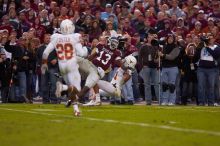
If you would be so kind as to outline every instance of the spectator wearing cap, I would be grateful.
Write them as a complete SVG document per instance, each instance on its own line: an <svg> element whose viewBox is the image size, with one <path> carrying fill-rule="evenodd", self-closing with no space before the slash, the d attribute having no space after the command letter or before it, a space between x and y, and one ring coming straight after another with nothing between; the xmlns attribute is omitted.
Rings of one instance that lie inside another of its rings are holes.
<svg viewBox="0 0 220 146"><path fill-rule="evenodd" d="M38 5L38 12L40 12L45 9L45 4L42 2L41 1ZM53 7L52 6L52 8L53 8Z"/></svg>
<svg viewBox="0 0 220 146"><path fill-rule="evenodd" d="M195 25L194 29L189 33L196 35L197 37L201 32L202 34L202 25L200 21L196 21L194 25Z"/></svg>
<svg viewBox="0 0 220 146"><path fill-rule="evenodd" d="M112 9L112 5L109 3L107 3L105 7L105 11L100 13L102 14L100 15L101 19L105 21L108 20L108 19L110 15L114 16L114 24L115 22L117 26L118 24L118 20L115 14L111 12L114 11Z"/></svg>
<svg viewBox="0 0 220 146"><path fill-rule="evenodd" d="M215 89L216 76L219 76L219 72L218 65L216 61L220 56L220 47L216 44L215 43L215 39L212 34L209 34L206 36L207 40L206 42L204 39L200 43L198 47L197 47L194 59L194 62L198 62L197 76L198 80L198 105L204 106L207 102L208 106L213 106L215 101L215 97L214 93Z"/></svg>
<svg viewBox="0 0 220 146"><path fill-rule="evenodd" d="M147 39L145 44L140 48L139 57L138 61L141 67L141 70L139 74L142 79L144 80L145 96L145 100L147 105L151 105L152 104L152 100L151 85L153 85L156 95L157 98L159 98L159 93L158 78L159 74L158 73L157 66L158 68L157 55L158 47L153 45L151 43L154 38L155 40L156 35L154 30L150 30L147 35L146 38Z"/></svg>
<svg viewBox="0 0 220 146"><path fill-rule="evenodd" d="M177 20L176 26L174 26L173 31L174 32L180 31L182 37L185 39L186 35L189 33L188 29L185 25L184 20L182 17L179 17Z"/></svg>
<svg viewBox="0 0 220 146"><path fill-rule="evenodd" d="M115 5L114 3L113 12L119 19L118 15L121 13L122 9L121 5L119 4Z"/></svg>
<svg viewBox="0 0 220 146"><path fill-rule="evenodd" d="M204 28L203 28L202 32L206 33L210 33L213 27L215 27L215 23L213 22L215 22L214 18L210 17L208 19L208 26L207 26Z"/></svg>
<svg viewBox="0 0 220 146"><path fill-rule="evenodd" d="M186 16L185 12L178 7L178 2L180 1L176 0L172 0L172 8L168 10L168 13L171 17L174 13L177 17L185 17Z"/></svg>

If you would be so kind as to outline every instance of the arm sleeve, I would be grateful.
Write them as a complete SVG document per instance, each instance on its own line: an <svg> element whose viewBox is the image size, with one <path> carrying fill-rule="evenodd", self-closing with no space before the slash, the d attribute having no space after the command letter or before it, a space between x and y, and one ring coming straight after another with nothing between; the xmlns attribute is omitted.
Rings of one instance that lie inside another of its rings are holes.
<svg viewBox="0 0 220 146"><path fill-rule="evenodd" d="M220 47L216 47L213 51L211 48L208 47L206 48L208 52L212 55L214 59L218 59L220 56Z"/></svg>
<svg viewBox="0 0 220 146"><path fill-rule="evenodd" d="M179 52L180 54L180 49L177 47L173 49L170 53L165 55L165 59L170 60L174 60L177 56L178 58Z"/></svg>
<svg viewBox="0 0 220 146"><path fill-rule="evenodd" d="M55 47L51 41L46 48L43 53L42 59L45 60L47 60L49 55L55 48Z"/></svg>

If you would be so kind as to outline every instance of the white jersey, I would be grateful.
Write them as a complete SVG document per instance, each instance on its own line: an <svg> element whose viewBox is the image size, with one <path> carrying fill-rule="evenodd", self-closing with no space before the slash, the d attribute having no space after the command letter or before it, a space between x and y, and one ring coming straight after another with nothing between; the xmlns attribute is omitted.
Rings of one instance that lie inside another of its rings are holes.
<svg viewBox="0 0 220 146"><path fill-rule="evenodd" d="M57 53L58 60L64 62L68 62L66 61L74 59L77 55L81 56L85 56L85 55L87 52L87 50L83 49L83 48L80 41L81 37L81 35L77 33L64 35L62 34L56 34L58 33L51 35L51 41L48 45L43 54L43 59L47 59L49 54L55 49Z"/></svg>

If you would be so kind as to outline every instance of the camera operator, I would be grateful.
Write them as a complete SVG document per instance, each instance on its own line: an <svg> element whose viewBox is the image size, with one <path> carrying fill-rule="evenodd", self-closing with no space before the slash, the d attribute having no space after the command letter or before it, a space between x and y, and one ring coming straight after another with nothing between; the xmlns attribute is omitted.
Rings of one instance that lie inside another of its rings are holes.
<svg viewBox="0 0 220 146"><path fill-rule="evenodd" d="M206 103L207 100L208 102L208 106L213 106L215 101L214 92L215 85L216 79L219 74L219 72L217 60L220 56L220 47L216 44L215 43L215 39L213 35L213 34L210 33L205 36L204 34L200 37L201 41L196 50L197 50L195 54L194 61L199 63L198 64L197 74L198 82L198 105L204 106Z"/></svg>
<svg viewBox="0 0 220 146"><path fill-rule="evenodd" d="M176 85L175 85L178 73L178 57L180 53L180 47L178 47L175 40L175 36L172 34L168 34L166 38L166 43L163 48L162 52L159 52L158 54L161 58L161 67L162 65L161 80L162 89L161 100L161 105L168 105L172 106L176 104Z"/></svg>
<svg viewBox="0 0 220 146"><path fill-rule="evenodd" d="M155 86L154 87L155 92L157 99L159 96L159 89L158 82L159 84L158 77L158 66L157 55L159 47L158 45L153 44L153 41L156 41L157 37L155 33L151 31L149 31L147 36L146 37L146 44L143 45L140 50L139 57L139 61L140 65L142 68L139 74L144 81L145 95L146 104L151 106L152 100L151 85Z"/></svg>

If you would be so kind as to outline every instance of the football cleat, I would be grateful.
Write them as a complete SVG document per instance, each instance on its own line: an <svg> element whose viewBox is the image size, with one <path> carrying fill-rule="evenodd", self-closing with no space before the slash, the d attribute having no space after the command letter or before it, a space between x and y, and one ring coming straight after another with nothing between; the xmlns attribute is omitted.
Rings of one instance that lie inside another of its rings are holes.
<svg viewBox="0 0 220 146"><path fill-rule="evenodd" d="M66 108L70 107L72 103L72 101L70 100L68 100L65 105Z"/></svg>
<svg viewBox="0 0 220 146"><path fill-rule="evenodd" d="M62 83L59 81L57 81L56 85L56 89L55 93L56 97L61 97L62 87Z"/></svg>
<svg viewBox="0 0 220 146"><path fill-rule="evenodd" d="M116 89L114 94L116 95L114 96L121 97L121 88L120 88L116 86L116 88L114 89Z"/></svg>
<svg viewBox="0 0 220 146"><path fill-rule="evenodd" d="M89 100L91 101L86 104L83 104L83 106L100 106L101 105L101 101L91 100Z"/></svg>
<svg viewBox="0 0 220 146"><path fill-rule="evenodd" d="M81 114L79 111L74 111L74 116L79 117Z"/></svg>

